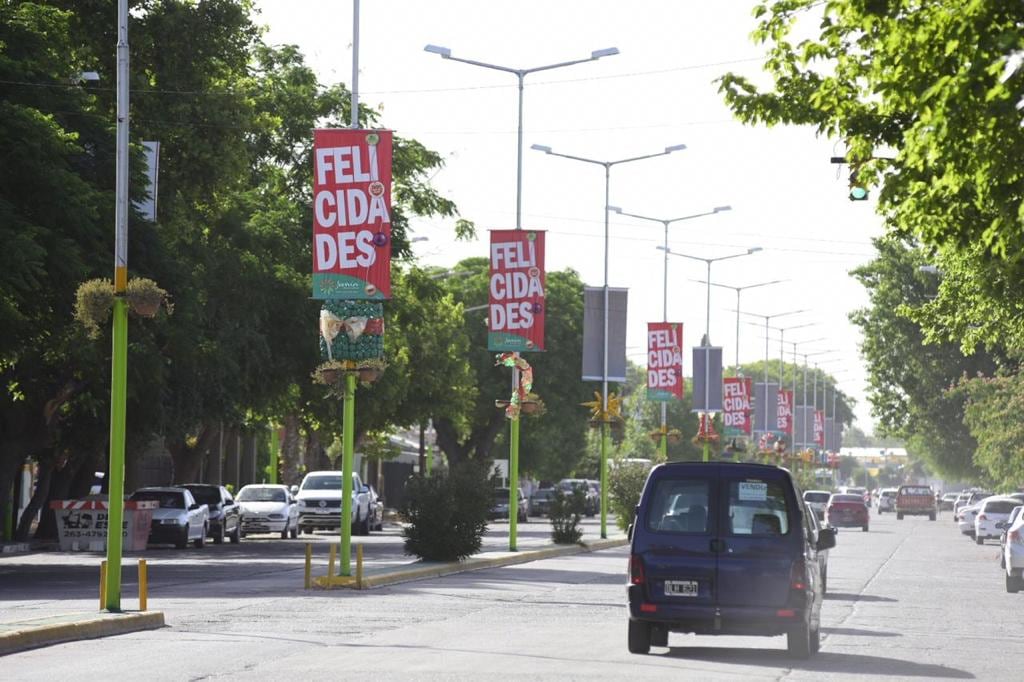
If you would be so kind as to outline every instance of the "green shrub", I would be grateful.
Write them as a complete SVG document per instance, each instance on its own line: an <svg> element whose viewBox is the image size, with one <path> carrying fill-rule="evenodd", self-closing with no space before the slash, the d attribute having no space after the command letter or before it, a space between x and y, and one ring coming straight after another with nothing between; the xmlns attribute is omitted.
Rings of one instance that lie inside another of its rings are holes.
<svg viewBox="0 0 1024 682"><path fill-rule="evenodd" d="M625 531L633 519L635 509L639 502L649 471L645 465L633 463L620 466L609 472L610 485L609 489L610 505L611 510L616 516L617 524L620 530Z"/></svg>
<svg viewBox="0 0 1024 682"><path fill-rule="evenodd" d="M406 485L406 498L399 510L408 524L403 532L405 539L404 552L431 561L460 561L476 553L480 550L494 496L494 488L485 468L466 463L447 475L419 476L411 477Z"/></svg>
<svg viewBox="0 0 1024 682"><path fill-rule="evenodd" d="M582 539L582 530L579 526L585 507L585 493L581 487L576 487L571 494L566 494L560 489L555 490L551 504L549 514L552 527L552 539L557 544L576 544Z"/></svg>

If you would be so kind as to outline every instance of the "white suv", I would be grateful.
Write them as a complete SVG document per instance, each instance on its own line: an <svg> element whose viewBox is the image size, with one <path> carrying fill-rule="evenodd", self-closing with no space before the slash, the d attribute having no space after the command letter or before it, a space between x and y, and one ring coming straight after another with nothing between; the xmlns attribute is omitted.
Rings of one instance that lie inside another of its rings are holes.
<svg viewBox="0 0 1024 682"><path fill-rule="evenodd" d="M1021 503L1016 498L995 496L986 499L980 503L978 513L974 520L974 536L977 544L982 545L987 538L999 538L1002 532L1000 525L1008 520L1013 509Z"/></svg>
<svg viewBox="0 0 1024 682"><path fill-rule="evenodd" d="M1024 586L1024 542L1024 514L1018 514L1016 521L1007 530L1007 536L1003 551L1003 563L1005 570L1006 588L1007 592L1014 593L1019 592Z"/></svg>
<svg viewBox="0 0 1024 682"><path fill-rule="evenodd" d="M878 497L878 503L877 512L880 514L886 511L892 512L895 511L895 502L898 490L895 488L887 488L881 490Z"/></svg>
<svg viewBox="0 0 1024 682"><path fill-rule="evenodd" d="M311 533L316 529L333 530L341 528L342 485L342 472L334 471L315 471L307 474L298 489L296 496L299 519L299 527L302 532ZM370 498L369 487L363 484L358 475L353 472L352 481L352 531L354 535L368 535L370 531Z"/></svg>

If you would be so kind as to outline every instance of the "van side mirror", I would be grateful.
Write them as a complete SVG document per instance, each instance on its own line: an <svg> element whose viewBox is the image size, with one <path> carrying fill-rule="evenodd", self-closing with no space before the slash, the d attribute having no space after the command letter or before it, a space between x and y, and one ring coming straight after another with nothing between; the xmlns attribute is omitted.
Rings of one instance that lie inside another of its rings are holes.
<svg viewBox="0 0 1024 682"><path fill-rule="evenodd" d="M293 496L298 494L299 489L297 485L292 485L289 489L290 492Z"/></svg>
<svg viewBox="0 0 1024 682"><path fill-rule="evenodd" d="M836 534L835 529L829 528L824 528L819 531L816 546L817 551L823 551L836 547Z"/></svg>
<svg viewBox="0 0 1024 682"><path fill-rule="evenodd" d="M359 489L360 494L361 493L369 493L370 490L368 485L362 485Z"/></svg>
<svg viewBox="0 0 1024 682"><path fill-rule="evenodd" d="M630 523L627 528L627 538L630 542L632 539L633 532L634 528L634 524Z"/></svg>

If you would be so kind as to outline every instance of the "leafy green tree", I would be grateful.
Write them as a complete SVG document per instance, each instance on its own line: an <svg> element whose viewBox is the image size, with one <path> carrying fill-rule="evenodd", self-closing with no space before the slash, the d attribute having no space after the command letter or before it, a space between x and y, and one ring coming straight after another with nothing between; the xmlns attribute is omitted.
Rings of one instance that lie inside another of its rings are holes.
<svg viewBox="0 0 1024 682"><path fill-rule="evenodd" d="M964 420L969 427L978 444L974 458L975 464L985 472L987 481L1001 489L1018 490L1024 482L1024 422L1019 418L1024 404L1024 377L1019 373L1010 375L985 378L973 378L963 381L955 393L966 397Z"/></svg>

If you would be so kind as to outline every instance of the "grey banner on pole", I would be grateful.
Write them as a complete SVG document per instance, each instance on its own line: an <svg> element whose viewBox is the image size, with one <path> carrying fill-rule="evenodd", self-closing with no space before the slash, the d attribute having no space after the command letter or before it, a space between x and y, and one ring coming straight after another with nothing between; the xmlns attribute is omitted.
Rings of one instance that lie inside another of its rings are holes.
<svg viewBox="0 0 1024 682"><path fill-rule="evenodd" d="M701 347L693 347L693 388L692 397L692 412L722 412L722 347ZM709 385L707 393L708 404L705 404L705 361L709 363L707 370Z"/></svg>
<svg viewBox="0 0 1024 682"><path fill-rule="evenodd" d="M825 419L825 444L824 449L827 451L836 451L835 442L835 433L834 420L831 416Z"/></svg>
<svg viewBox="0 0 1024 682"><path fill-rule="evenodd" d="M604 287L584 287L583 356L582 379L586 381L603 381ZM608 373L607 380L611 382L626 382L626 362L627 288L608 288L608 298L609 321L608 328Z"/></svg>
<svg viewBox="0 0 1024 682"><path fill-rule="evenodd" d="M815 448L813 431L814 409L812 406L805 406L801 405L796 408L794 414L794 443L802 447L806 447Z"/></svg>
<svg viewBox="0 0 1024 682"><path fill-rule="evenodd" d="M762 381L754 385L754 397L752 407L754 413L753 432L762 433L769 431L779 433L776 427L777 417L779 383L767 383L767 399L765 391L765 385ZM767 401L767 423L769 426L766 430L765 423L766 412L765 406Z"/></svg>

